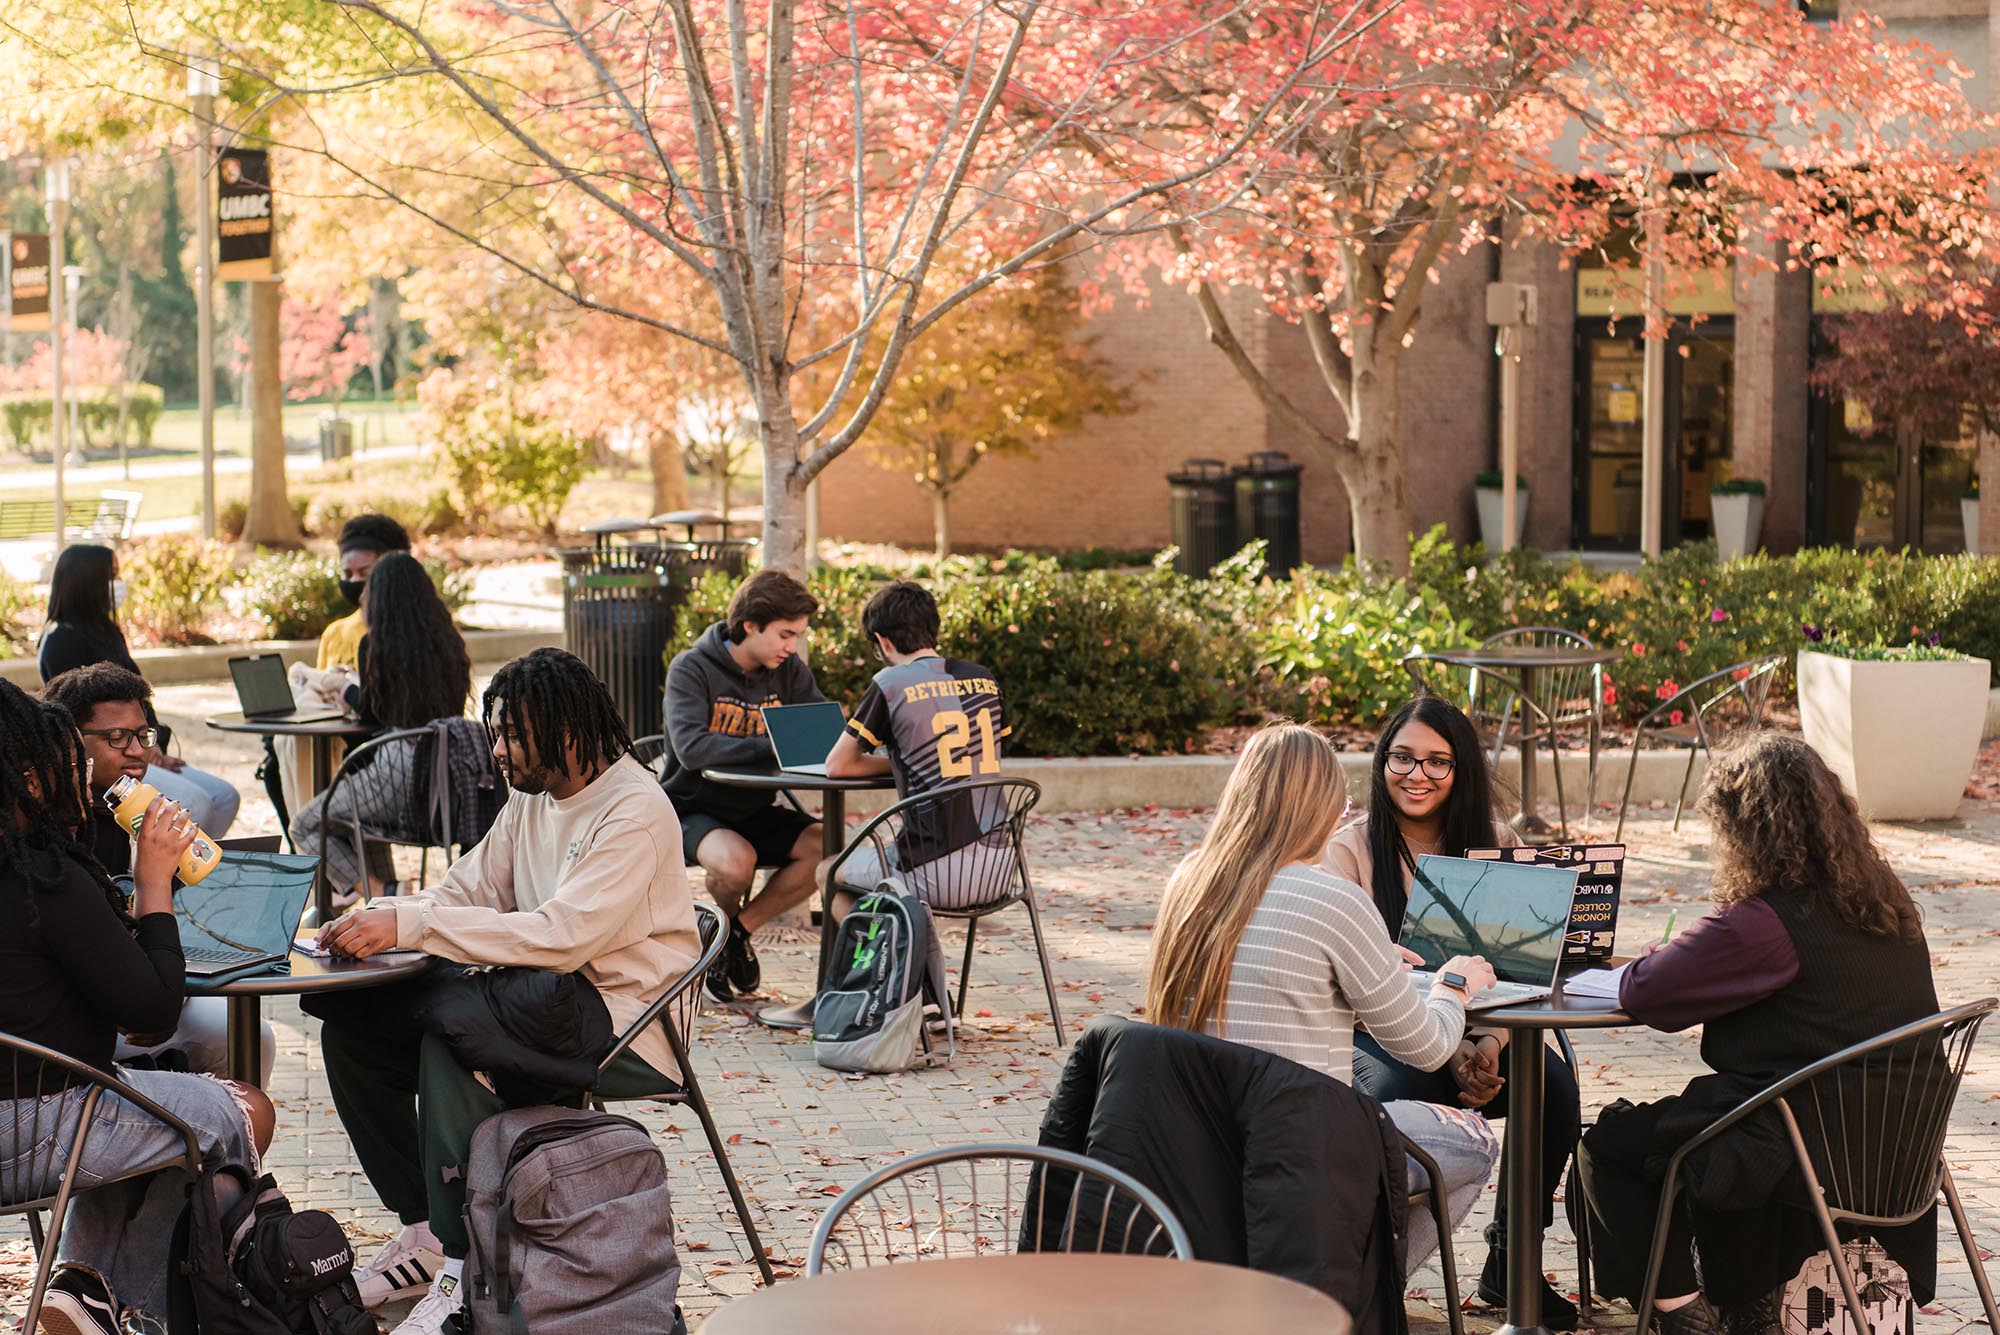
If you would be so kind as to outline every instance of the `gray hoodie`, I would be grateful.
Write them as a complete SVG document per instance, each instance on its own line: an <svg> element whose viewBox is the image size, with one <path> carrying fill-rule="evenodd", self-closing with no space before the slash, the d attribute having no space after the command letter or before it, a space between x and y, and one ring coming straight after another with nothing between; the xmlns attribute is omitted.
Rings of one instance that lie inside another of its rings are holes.
<svg viewBox="0 0 2000 1335"><path fill-rule="evenodd" d="M712 768L776 770L776 759L759 711L762 705L811 703L825 700L804 657L795 654L774 670L743 671L731 656L726 623L717 622L690 648L677 655L670 666L664 695L668 742L663 785L679 811L699 810L726 820L751 816L774 801L775 793L709 783L700 772Z"/></svg>

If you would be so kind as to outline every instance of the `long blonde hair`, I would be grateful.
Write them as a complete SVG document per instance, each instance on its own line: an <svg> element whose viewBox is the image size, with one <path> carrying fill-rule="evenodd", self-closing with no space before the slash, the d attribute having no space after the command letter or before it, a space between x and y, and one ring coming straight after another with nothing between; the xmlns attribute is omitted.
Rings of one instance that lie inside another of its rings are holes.
<svg viewBox="0 0 2000 1335"><path fill-rule="evenodd" d="M1236 947L1278 869L1291 862L1316 861L1346 806L1346 784L1334 746L1308 727L1281 723L1254 734L1228 779L1206 838L1169 878L1156 924L1146 1002L1147 1015L1154 1023L1197 1030L1221 1018Z"/></svg>

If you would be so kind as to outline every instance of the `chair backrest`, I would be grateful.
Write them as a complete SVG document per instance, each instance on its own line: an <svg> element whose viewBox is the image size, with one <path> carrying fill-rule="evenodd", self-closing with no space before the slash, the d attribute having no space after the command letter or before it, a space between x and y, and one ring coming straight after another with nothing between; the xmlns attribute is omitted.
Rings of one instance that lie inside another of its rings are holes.
<svg viewBox="0 0 2000 1335"><path fill-rule="evenodd" d="M906 879L922 878L926 864L936 864L932 874L949 882L925 888L924 897L962 908L1008 903L1022 894L1024 863L1023 839L1027 816L1040 799L1041 787L1029 779L1003 776L950 783L896 802L872 819L850 841L830 871L835 881L855 851L872 845L886 871L902 870Z"/></svg>
<svg viewBox="0 0 2000 1335"><path fill-rule="evenodd" d="M727 919L716 906L698 901L693 904L701 946L697 960L658 997L651 1002L645 1011L621 1034L609 1053L599 1062L599 1075L655 1022L665 1026L669 1043L685 1072L688 1056L698 1036L696 1025L705 997L702 981L719 956L727 939Z"/></svg>
<svg viewBox="0 0 2000 1335"><path fill-rule="evenodd" d="M1647 719L1670 726L1692 725L1703 744L1712 747L1732 731L1762 727L1770 691L1787 659L1779 654L1736 663L1690 682L1649 712Z"/></svg>
<svg viewBox="0 0 2000 1335"><path fill-rule="evenodd" d="M914 1154L866 1175L831 1204L813 1235L807 1259L807 1275L911 1260L963 1258L1019 1252L1138 1253L1192 1260L1192 1246L1184 1227L1158 1195L1119 1169L1068 1151L1033 1145L991 1144L943 1148ZM1061 1174L1071 1178L1069 1192L1055 1191L1050 1182ZM1059 1211L1042 1209L1044 1199L1068 1202Z"/></svg>
<svg viewBox="0 0 2000 1335"><path fill-rule="evenodd" d="M1582 722L1602 714L1603 672L1601 664L1586 664L1571 667L1543 668L1529 676L1522 673L1522 680L1532 686L1536 706L1554 724ZM1481 641L1482 647L1512 645L1592 649L1596 646L1584 635L1559 627L1523 626L1505 629Z"/></svg>
<svg viewBox="0 0 2000 1335"><path fill-rule="evenodd" d="M48 1208L61 1188L65 1167L81 1154L99 1098L110 1091L164 1122L183 1142L178 1162L192 1177L199 1167L198 1143L187 1125L110 1075L53 1050L11 1034L0 1032L0 1073L6 1074L12 1099L0 1097L0 1213L20 1213ZM157 1159L113 1176L74 1185L73 1190L141 1174L176 1162L175 1152L165 1149ZM75 1087L83 1096L74 1102L53 1097Z"/></svg>
<svg viewBox="0 0 2000 1335"><path fill-rule="evenodd" d="M1816 1173L1827 1205L1836 1218L1903 1222L1930 1209L1937 1199L1945 1137L1969 1057L1982 1024L2000 1005L2000 999L1989 998L1948 1010L1855 1045L1812 1065L1779 1087L1802 1146Z"/></svg>
<svg viewBox="0 0 2000 1335"><path fill-rule="evenodd" d="M381 841L408 846L437 846L443 833L434 827L430 805L431 775L436 735L426 727L385 732L348 751L328 787L322 831L356 824L356 811L372 812L367 822ZM387 759L397 749L409 752L407 765Z"/></svg>
<svg viewBox="0 0 2000 1335"><path fill-rule="evenodd" d="M656 777L663 777L663 763L668 747L666 734L656 733L634 739L632 753L636 759L654 773Z"/></svg>

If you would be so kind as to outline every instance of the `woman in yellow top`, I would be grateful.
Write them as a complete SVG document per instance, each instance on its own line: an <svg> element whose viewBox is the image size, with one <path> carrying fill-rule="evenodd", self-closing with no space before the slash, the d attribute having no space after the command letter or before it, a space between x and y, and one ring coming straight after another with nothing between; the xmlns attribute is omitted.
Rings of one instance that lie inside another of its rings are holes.
<svg viewBox="0 0 2000 1335"><path fill-rule="evenodd" d="M1393 941L1400 934L1417 857L1427 854L1463 856L1469 848L1514 845L1518 840L1509 826L1494 818L1492 779L1475 729L1462 711L1439 697L1422 696L1402 708L1382 731L1374 754L1369 811L1337 832L1328 844L1321 866L1369 891ZM1386 1103L1405 1099L1481 1110L1489 1119L1505 1116L1509 1100L1500 1062L1507 1034L1470 1027L1453 1058L1436 1071L1419 1070L1392 1056L1364 1032L1355 1034L1354 1087ZM1546 1093L1542 1155L1545 1187L1544 1227L1553 1221L1553 1201L1580 1129L1580 1097L1573 1073L1555 1052L1544 1049ZM1478 1287L1479 1300L1496 1306L1505 1302L1507 1217L1504 1192L1487 1235L1489 1248ZM1575 1304L1546 1284L1542 1302L1543 1324L1553 1330L1575 1330L1578 1318Z"/></svg>

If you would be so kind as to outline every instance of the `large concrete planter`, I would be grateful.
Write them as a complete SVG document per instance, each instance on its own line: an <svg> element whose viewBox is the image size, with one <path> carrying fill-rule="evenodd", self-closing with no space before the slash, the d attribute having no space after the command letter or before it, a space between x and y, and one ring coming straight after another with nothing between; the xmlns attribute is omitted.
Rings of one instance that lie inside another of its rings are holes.
<svg viewBox="0 0 2000 1335"><path fill-rule="evenodd" d="M1481 541L1489 550L1498 551L1501 547L1501 540L1503 492L1498 488L1474 487ZM1524 545L1529 505L1529 488L1516 487L1516 545Z"/></svg>
<svg viewBox="0 0 2000 1335"><path fill-rule="evenodd" d="M1758 550L1765 499L1763 495L1747 493L1725 493L1709 497L1719 559L1723 561L1738 559L1754 553Z"/></svg>
<svg viewBox="0 0 2000 1335"><path fill-rule="evenodd" d="M1954 817L1981 743L1991 665L1979 658L1951 661L1861 661L1801 650L1797 662L1799 704L1803 734L1855 796L1864 815L1874 819L1934 820Z"/></svg>

